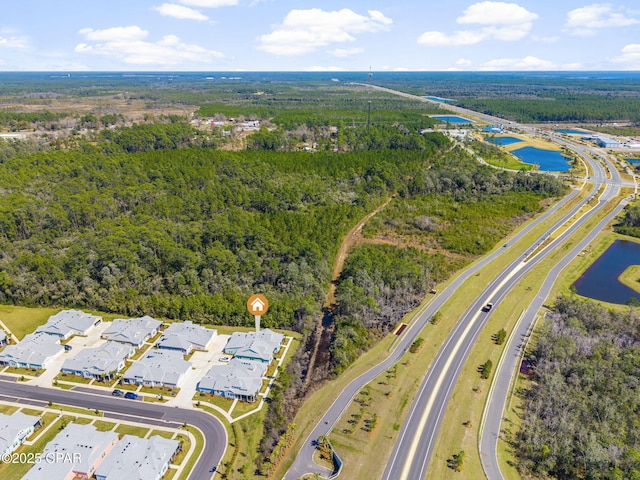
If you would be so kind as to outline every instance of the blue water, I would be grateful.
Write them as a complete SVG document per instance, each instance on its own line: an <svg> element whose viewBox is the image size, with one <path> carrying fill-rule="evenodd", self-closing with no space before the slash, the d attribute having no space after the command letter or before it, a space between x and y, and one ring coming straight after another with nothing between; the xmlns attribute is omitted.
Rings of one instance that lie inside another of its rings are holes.
<svg viewBox="0 0 640 480"><path fill-rule="evenodd" d="M451 102L452 102L455 100L443 98L435 96L427 96L426 99L442 103Z"/></svg>
<svg viewBox="0 0 640 480"><path fill-rule="evenodd" d="M539 149L535 147L527 146L512 151L512 153L526 163L539 165L539 171L560 172L566 172L570 170L569 159L557 151Z"/></svg>
<svg viewBox="0 0 640 480"><path fill-rule="evenodd" d="M640 295L632 289L619 282L618 278L622 272L632 265L640 265L640 244L623 240L616 240L574 284L578 294L590 298L616 304L626 304L631 297L640 300Z"/></svg>
<svg viewBox="0 0 640 480"><path fill-rule="evenodd" d="M588 132L569 129L556 129L558 130L553 130L558 133L563 133L575 135L583 135L587 133Z"/></svg>
<svg viewBox="0 0 640 480"><path fill-rule="evenodd" d="M503 136L505 137L488 137L487 140L488 142L493 143L497 145L502 146L510 145L516 143L524 141L515 137Z"/></svg>
<svg viewBox="0 0 640 480"><path fill-rule="evenodd" d="M459 116L438 115L435 115L430 117L444 122L445 122L457 124L469 124L474 122L470 120Z"/></svg>
<svg viewBox="0 0 640 480"><path fill-rule="evenodd" d="M625 161L632 164L638 164L640 163L640 159L634 158L625 158Z"/></svg>

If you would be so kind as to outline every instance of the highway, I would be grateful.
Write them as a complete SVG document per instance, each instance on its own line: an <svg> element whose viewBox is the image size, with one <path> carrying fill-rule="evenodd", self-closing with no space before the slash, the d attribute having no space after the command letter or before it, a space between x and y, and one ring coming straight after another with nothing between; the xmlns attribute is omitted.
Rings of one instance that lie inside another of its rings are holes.
<svg viewBox="0 0 640 480"><path fill-rule="evenodd" d="M46 407L49 401L58 404L98 410L105 413L106 417L126 419L136 422L177 428L184 423L197 427L203 433L205 440L204 449L188 478L192 480L200 480L211 479L215 473L211 471L219 464L225 452L228 441L226 431L222 423L214 416L198 410L192 410L168 407L153 403L125 399L102 394L81 393L55 388L45 388L27 385L0 377L0 400L20 403L37 406Z"/></svg>
<svg viewBox="0 0 640 480"><path fill-rule="evenodd" d="M313 462L312 457L315 450L315 442L321 435L329 434L335 424L340 418L356 394L368 383L396 363L402 356L431 318L451 297L463 284L467 279L474 275L485 266L507 251L509 248L498 248L491 253L481 259L459 274L450 285L439 293L406 330L389 356L347 385L337 396L333 403L305 440L292 465L284 476L284 480L295 480L307 473L316 472L327 475L327 471ZM509 239L507 244L512 245L525 236L542 222L575 197L578 192L574 190L536 219L528 224ZM557 222L549 231L555 230L578 211L586 200L573 207L567 215ZM535 241L534 245L542 244L548 233L544 233ZM522 255L509 265L513 267L522 261ZM600 168L598 172L599 178L604 178L604 171ZM592 196L597 190L597 186L592 190ZM459 322L455 331L459 331ZM495 280L491 285L497 284Z"/></svg>
<svg viewBox="0 0 640 480"><path fill-rule="evenodd" d="M490 313L481 312L481 307L491 300L496 305L523 276L541 261L558 245L564 241L610 200L616 196L621 182L619 178L607 179L607 173L600 164L585 156L594 173L592 178L594 183L590 196L595 195L602 184L607 184L598 205L589 212L559 237L526 261L527 257L561 225L571 218L582 207L586 200L567 214L533 244L532 248L523 253L498 275L472 304L456 325L436 357L421 386L403 426L384 473L384 480L401 479L423 479L425 474L445 409L460 371L477 336L488 319ZM426 308L409 328L390 356L351 383L342 391L306 440L294 463L284 478L290 480L298 478L305 473L316 472L326 473L311 461L315 447L313 441L323 434L328 434L358 391L367 383L393 365L402 355L429 319L451 296L466 279L502 253L499 249L465 271ZM502 120L455 107L452 111L481 118L491 122L507 123ZM377 89L425 101L423 98L384 88L371 86ZM515 128L531 131L523 126L511 124ZM538 224L542 219L528 226L529 229Z"/></svg>
<svg viewBox="0 0 640 480"><path fill-rule="evenodd" d="M485 474L488 480L503 480L497 456L497 449L503 416L511 390L511 383L514 376L518 372L522 351L543 303L549 295L556 280L567 265L583 250L592 242L595 238L624 207L628 203L626 199L621 202L607 215L551 269L534 299L518 322L512 335L507 343L502 361L498 364L493 381L493 386L484 411L485 420L481 427L479 447L481 460ZM613 183L621 184L619 175L606 156L599 151L589 150L604 160L612 174ZM585 156L587 152L583 150L581 154Z"/></svg>

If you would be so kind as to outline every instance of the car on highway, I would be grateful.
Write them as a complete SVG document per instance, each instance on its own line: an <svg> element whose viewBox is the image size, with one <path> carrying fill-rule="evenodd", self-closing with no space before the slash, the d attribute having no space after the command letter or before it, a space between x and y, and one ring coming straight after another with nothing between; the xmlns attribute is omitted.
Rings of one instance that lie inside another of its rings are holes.
<svg viewBox="0 0 640 480"><path fill-rule="evenodd" d="M120 397L124 395L124 392L118 389L114 389L112 393L113 396L120 396Z"/></svg>
<svg viewBox="0 0 640 480"><path fill-rule="evenodd" d="M482 311L485 312L489 312L493 307L493 303L490 302L483 306Z"/></svg>
<svg viewBox="0 0 640 480"><path fill-rule="evenodd" d="M138 394L134 392L127 392L124 394L124 398L130 399L134 399L134 400L138 398Z"/></svg>

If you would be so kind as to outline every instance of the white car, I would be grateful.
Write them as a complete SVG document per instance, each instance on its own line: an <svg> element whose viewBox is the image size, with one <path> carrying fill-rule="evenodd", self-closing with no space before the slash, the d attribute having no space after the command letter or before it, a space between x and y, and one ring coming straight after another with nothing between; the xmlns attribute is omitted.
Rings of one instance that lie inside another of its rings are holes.
<svg viewBox="0 0 640 480"><path fill-rule="evenodd" d="M219 361L222 362L226 363L230 361L231 359L231 357L227 356L223 356L221 357L220 357Z"/></svg>

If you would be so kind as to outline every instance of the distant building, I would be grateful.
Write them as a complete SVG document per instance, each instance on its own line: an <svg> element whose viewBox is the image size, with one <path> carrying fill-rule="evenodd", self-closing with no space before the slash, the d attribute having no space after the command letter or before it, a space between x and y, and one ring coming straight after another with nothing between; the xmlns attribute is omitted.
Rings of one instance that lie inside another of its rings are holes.
<svg viewBox="0 0 640 480"><path fill-rule="evenodd" d="M102 334L102 338L131 345L139 349L146 341L157 333L163 322L148 316L143 317L130 319L115 319L112 323Z"/></svg>
<svg viewBox="0 0 640 480"><path fill-rule="evenodd" d="M190 354L194 350L198 350L203 351L208 349L217 334L216 330L206 328L202 326L194 324L190 321L173 323L166 329L157 344L157 348L166 349L177 350L186 355Z"/></svg>
<svg viewBox="0 0 640 480"><path fill-rule="evenodd" d="M96 480L160 480L167 471L173 459L180 449L180 441L167 439L157 435L144 439L130 435L124 435L95 471Z"/></svg>
<svg viewBox="0 0 640 480"><path fill-rule="evenodd" d="M198 384L197 389L198 391L228 398L249 402L255 402L262 386L262 378L266 372L266 364L260 362L244 361L234 357L227 365L216 365L211 368Z"/></svg>
<svg viewBox="0 0 640 480"><path fill-rule="evenodd" d="M179 388L182 381L185 375L191 368L191 363L183 359L183 354L181 351L166 349L150 349L142 359L133 363L123 375L122 380L125 383L143 385L153 387L162 387Z"/></svg>
<svg viewBox="0 0 640 480"><path fill-rule="evenodd" d="M595 140L598 145L603 148L616 148L620 147L620 143L617 141L611 138L599 136L600 137L595 137Z"/></svg>
<svg viewBox="0 0 640 480"><path fill-rule="evenodd" d="M228 341L222 352L233 355L238 358L269 364L273 360L274 354L278 352L284 339L284 335L276 333L269 329L263 329L257 333L253 332L241 333L243 332L234 332Z"/></svg>
<svg viewBox="0 0 640 480"><path fill-rule="evenodd" d="M29 415L19 412L9 415L0 413L0 456L13 452L38 428L42 425L40 416Z"/></svg>
<svg viewBox="0 0 640 480"><path fill-rule="evenodd" d="M108 341L96 348L86 348L82 350L73 358L66 359L62 366L61 372L81 376L85 378L94 378L98 380L110 380L114 378L115 374L124 368L126 359L135 353L135 351L132 346L112 341Z"/></svg>
<svg viewBox="0 0 640 480"><path fill-rule="evenodd" d="M9 342L9 338L4 331L5 330L0 330L0 347L1 347L8 344Z"/></svg>
<svg viewBox="0 0 640 480"><path fill-rule="evenodd" d="M28 471L22 480L67 480L77 478L90 479L105 458L118 442L118 434L114 432L99 432L94 425L82 425L74 423L70 423L48 443L42 454L42 458L52 458L57 460L52 462L44 461L37 463Z"/></svg>
<svg viewBox="0 0 640 480"><path fill-rule="evenodd" d="M46 369L50 362L64 352L64 347L60 343L60 338L55 336L44 333L27 334L23 340L14 345L8 345L0 354L0 365L8 366L18 368Z"/></svg>
<svg viewBox="0 0 640 480"><path fill-rule="evenodd" d="M62 339L67 339L74 335L87 335L88 331L101 322L102 317L75 310L64 310L48 318L46 325L36 328L36 333L42 332L59 337Z"/></svg>

